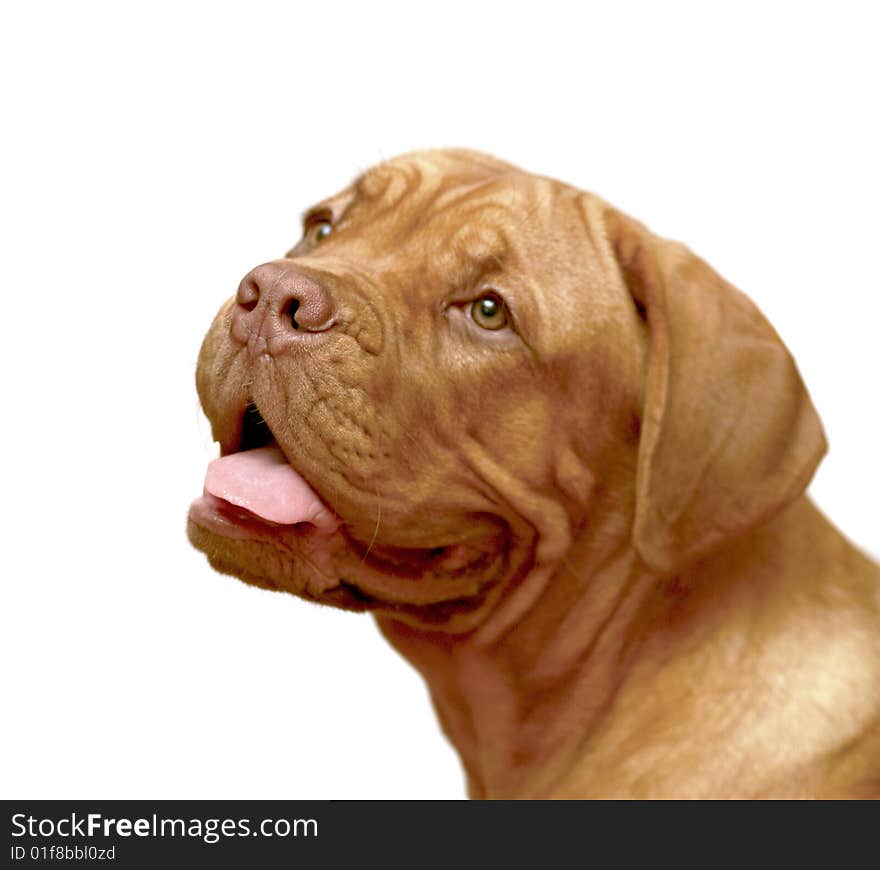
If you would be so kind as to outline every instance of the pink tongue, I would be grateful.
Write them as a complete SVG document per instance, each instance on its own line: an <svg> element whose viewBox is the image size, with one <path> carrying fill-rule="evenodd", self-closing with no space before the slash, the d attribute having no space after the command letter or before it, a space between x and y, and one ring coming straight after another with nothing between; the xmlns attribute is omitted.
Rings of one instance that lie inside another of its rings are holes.
<svg viewBox="0 0 880 870"><path fill-rule="evenodd" d="M310 523L327 532L334 532L338 526L338 520L302 478L294 471L278 447L270 446L231 454L212 461L208 466L205 482L205 490L212 495L249 511L262 519L281 524Z"/></svg>

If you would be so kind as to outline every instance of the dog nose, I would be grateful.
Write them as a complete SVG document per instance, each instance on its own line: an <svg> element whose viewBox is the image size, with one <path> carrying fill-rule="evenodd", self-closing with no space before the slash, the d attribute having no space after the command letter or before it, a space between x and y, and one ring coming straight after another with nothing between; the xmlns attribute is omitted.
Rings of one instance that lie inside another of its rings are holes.
<svg viewBox="0 0 880 870"><path fill-rule="evenodd" d="M245 276L238 288L231 324L231 335L240 343L248 346L254 356L266 353L273 355L282 353L307 334L328 331L334 324L334 310L329 295L317 279L293 267L273 262L258 266Z"/></svg>

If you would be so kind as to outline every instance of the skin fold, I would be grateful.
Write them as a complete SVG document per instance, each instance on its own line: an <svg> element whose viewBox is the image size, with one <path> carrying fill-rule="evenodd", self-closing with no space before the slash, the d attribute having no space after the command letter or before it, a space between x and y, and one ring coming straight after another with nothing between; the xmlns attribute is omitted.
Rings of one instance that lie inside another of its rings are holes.
<svg viewBox="0 0 880 870"><path fill-rule="evenodd" d="M273 291L280 280L297 287L303 330L249 331L247 286L221 308L202 345L197 371L198 394L224 456L241 449L246 408L253 405L287 460L341 521L337 532L253 522L230 534L191 511L188 534L216 568L250 582L343 608L372 611L384 636L425 677L443 729L460 754L474 798L858 798L880 796L880 569L846 540L803 494L827 446L819 420L789 352L755 306L683 245L664 240L594 195L474 152L446 150L408 154L372 168L344 191L310 209L300 244L256 277Z"/></svg>

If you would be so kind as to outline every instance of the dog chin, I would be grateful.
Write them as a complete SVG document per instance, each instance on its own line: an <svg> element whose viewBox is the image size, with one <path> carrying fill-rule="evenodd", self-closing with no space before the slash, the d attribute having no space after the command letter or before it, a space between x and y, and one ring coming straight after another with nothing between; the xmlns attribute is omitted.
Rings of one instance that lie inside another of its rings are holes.
<svg viewBox="0 0 880 870"><path fill-rule="evenodd" d="M187 533L192 544L206 555L213 569L262 588L289 593L314 602L352 611L370 611L427 630L461 633L475 629L493 605L510 571L510 555L502 540L491 538L480 543L416 549L362 543L347 536L343 528L328 532L303 523L288 527L265 522L205 495L191 505Z"/></svg>

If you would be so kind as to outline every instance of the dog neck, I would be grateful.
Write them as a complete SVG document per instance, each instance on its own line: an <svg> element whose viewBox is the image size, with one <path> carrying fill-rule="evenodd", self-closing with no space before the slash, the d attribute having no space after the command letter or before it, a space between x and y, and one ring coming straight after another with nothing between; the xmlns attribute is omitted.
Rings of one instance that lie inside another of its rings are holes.
<svg viewBox="0 0 880 870"><path fill-rule="evenodd" d="M820 605L829 613L828 588L843 588L844 579L828 572L829 525L804 497L771 522L674 577L661 578L647 570L624 537L599 528L584 533L554 569L537 603L503 634L423 632L385 617L378 620L384 635L425 677L442 726L463 760L471 798L493 798L565 796L567 776L575 770L600 793L634 796L656 789L667 794L691 794L694 773L708 793L760 794L780 781L794 782L804 757L833 752L842 740L854 739L876 712L872 700L878 675L876 652L853 641L865 633L855 624L847 636L818 628L805 638L806 615ZM797 710L793 703L813 703L824 712L814 733L802 727L796 751L779 752L779 741ZM737 768L737 740L745 748L766 743L768 763L760 773ZM688 745L703 750L717 742L716 769L697 771ZM787 693L780 699L771 680L755 682L759 673L784 674ZM747 695L762 712L757 718L736 699ZM792 660L791 649L813 649L812 658ZM818 567L812 576L802 571L807 557ZM846 569L865 575L867 562ZM792 532L805 527L812 529L812 538ZM851 618L843 610L828 619ZM816 784L800 783L807 794Z"/></svg>
<svg viewBox="0 0 880 870"><path fill-rule="evenodd" d="M530 571L518 587L519 602L504 601L477 630L464 635L424 631L383 616L377 620L385 637L425 678L444 730L458 750L467 773L470 796L479 798L536 795L551 787L578 755L580 744L598 727L623 678L627 662L639 644L630 627L672 603L655 577L646 572L630 545L627 517L613 510L603 514L616 520L583 530L572 545L554 559L536 556Z"/></svg>

